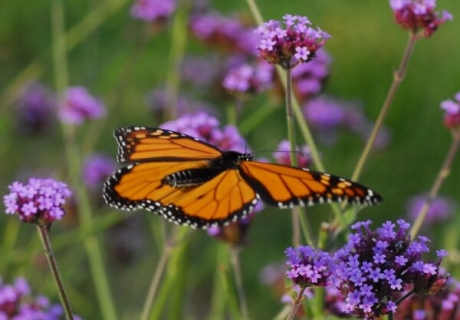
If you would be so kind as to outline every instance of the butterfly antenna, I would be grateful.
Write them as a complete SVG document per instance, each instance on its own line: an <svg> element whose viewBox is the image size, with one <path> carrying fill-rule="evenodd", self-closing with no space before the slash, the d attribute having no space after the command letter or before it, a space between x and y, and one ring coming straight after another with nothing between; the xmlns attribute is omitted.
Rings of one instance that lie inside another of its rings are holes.
<svg viewBox="0 0 460 320"><path fill-rule="evenodd" d="M306 156L303 152L299 150L291 151L283 151L279 150L281 151L274 151L274 153L297 153L295 154L299 155L303 157L307 157ZM267 150L266 152L268 152Z"/></svg>

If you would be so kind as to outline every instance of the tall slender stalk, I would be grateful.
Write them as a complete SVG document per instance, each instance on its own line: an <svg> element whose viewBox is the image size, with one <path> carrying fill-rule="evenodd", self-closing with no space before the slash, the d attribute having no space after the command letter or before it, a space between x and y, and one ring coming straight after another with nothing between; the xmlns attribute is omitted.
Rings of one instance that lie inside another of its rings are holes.
<svg viewBox="0 0 460 320"><path fill-rule="evenodd" d="M49 232L49 227L40 225L37 226L37 227L43 246L44 250L53 278L55 282L64 311L67 320L73 320L73 316L69 300L66 293L63 282L60 275L58 266L56 261L54 255L48 234Z"/></svg>
<svg viewBox="0 0 460 320"><path fill-rule="evenodd" d="M415 33L410 33L410 35L398 69L394 74L393 80L379 114L370 136L362 153L358 161L352 176L351 180L357 181L361 173L365 163L373 146L378 134L383 124L385 118L388 112L392 102L401 83L404 78L407 68L417 37Z"/></svg>
<svg viewBox="0 0 460 320"><path fill-rule="evenodd" d="M294 166L298 166L298 162L297 155L295 152L297 150L295 132L295 126L293 113L292 108L292 86L291 69L289 68L285 70L285 81L286 85L285 90L286 112L286 119L288 135L288 138L290 145L291 152L290 155L291 164ZM300 224L299 217L300 213L298 207L294 207L292 210L292 218L293 240L293 244L295 247L299 246L301 241L300 234Z"/></svg>
<svg viewBox="0 0 460 320"><path fill-rule="evenodd" d="M412 226L410 233L413 240L421 228L421 227L430 207L432 203L436 197L439 190L442 184L449 174L451 166L460 145L460 131L453 131L453 139L450 147L448 151L445 159L439 171L432 187L427 198L424 203L417 218Z"/></svg>
<svg viewBox="0 0 460 320"><path fill-rule="evenodd" d="M189 1L180 1L181 4L175 12L171 35L171 45L169 57L170 57L169 66L167 76L167 85L166 89L167 99L167 107L165 110L165 118L169 120L177 118L178 112L177 108L178 106L178 94L180 83L180 67L183 57L187 40L188 17L189 9Z"/></svg>
<svg viewBox="0 0 460 320"><path fill-rule="evenodd" d="M300 305L301 305L303 297L303 295L306 289L306 287L302 287L298 293L292 307L290 312L286 319L286 320L290 320L294 319L295 316Z"/></svg>
<svg viewBox="0 0 460 320"><path fill-rule="evenodd" d="M244 291L243 283L241 273L240 261L239 256L239 249L232 246L230 247L231 263L233 271L235 282L238 298L240 310L241 318L243 320L248 320L248 312L246 299Z"/></svg>
<svg viewBox="0 0 460 320"><path fill-rule="evenodd" d="M87 196L86 191L80 181L81 159L81 155L75 140L75 127L63 124L62 128L64 139L66 158L69 171L69 175L79 206L79 215L81 223L81 229L86 236L84 241L92 276L98 299L100 309L104 319L111 320L116 320L117 318L114 305L109 288L107 277L103 263L102 252L97 237L92 233L93 225L90 204ZM64 26L64 13L62 0L53 0L51 9L53 61L55 84L56 91L62 94L64 90L68 85L68 77L66 53L66 40Z"/></svg>
<svg viewBox="0 0 460 320"><path fill-rule="evenodd" d="M143 310L141 316L140 320L148 320L152 309L156 294L158 290L161 278L162 277L169 258L172 252L174 243L178 233L179 227L174 225L164 246L158 263L156 267L152 281L145 301Z"/></svg>
<svg viewBox="0 0 460 320"><path fill-rule="evenodd" d="M108 1L104 1L99 4L80 21L68 30L65 34L65 50L70 51L81 42L85 39L97 28L107 20L110 16L112 14L123 7L129 0L112 0ZM21 91L21 87L25 82L29 82L40 78L47 69L40 64L43 57L47 57L49 52L46 51L26 66L3 90L0 95L0 115L8 110L8 108L17 98Z"/></svg>

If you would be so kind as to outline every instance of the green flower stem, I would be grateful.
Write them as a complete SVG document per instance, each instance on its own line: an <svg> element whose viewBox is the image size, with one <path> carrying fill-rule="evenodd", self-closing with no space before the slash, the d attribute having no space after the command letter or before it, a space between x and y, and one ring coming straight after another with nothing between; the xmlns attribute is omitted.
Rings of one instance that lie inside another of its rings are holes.
<svg viewBox="0 0 460 320"><path fill-rule="evenodd" d="M228 296L229 292L226 290L224 290L222 271L225 266L229 265L229 257L228 252L222 248L223 244L219 243L216 246L215 254L216 256L216 267L214 275L213 284L213 289L210 312L209 315L209 319L224 319L225 308L226 304L226 300L230 298Z"/></svg>
<svg viewBox="0 0 460 320"><path fill-rule="evenodd" d="M325 292L325 288L321 287L320 287L315 288L315 289L312 308L313 315L312 319L324 319L325 317L325 297L326 293Z"/></svg>
<svg viewBox="0 0 460 320"><path fill-rule="evenodd" d="M292 107L292 86L291 69L287 69L285 72L286 77L285 78L286 87L285 88L286 112L286 118L288 133L288 137L290 144L291 151L290 155L291 165L298 167L298 160L296 151L297 149L296 143L295 130Z"/></svg>
<svg viewBox="0 0 460 320"><path fill-rule="evenodd" d="M246 0L251 12L253 16L253 17L258 25L262 25L264 21L259 9L258 8L258 7L254 0Z"/></svg>
<svg viewBox="0 0 460 320"><path fill-rule="evenodd" d="M174 225L166 242L164 246L158 263L155 270L154 275L144 305L144 306L140 320L148 320L152 309L159 286L162 277L166 266L171 254L174 247L175 240L178 234L179 228L177 225Z"/></svg>
<svg viewBox="0 0 460 320"><path fill-rule="evenodd" d="M293 320L296 314L298 309L301 304L303 299L303 295L306 289L306 287L302 287L297 295L289 314L286 319L287 320Z"/></svg>
<svg viewBox="0 0 460 320"><path fill-rule="evenodd" d="M298 166L298 160L296 152L297 148L296 144L295 129L292 107L292 86L291 69L285 69L285 90L286 112L286 119L288 134L288 139L290 143L290 147L291 151L290 156L291 164L296 167ZM294 247L298 247L301 241L300 232L300 223L299 219L300 211L298 207L294 207L292 210L292 219L293 239L293 243ZM304 233L308 234L310 230L304 229Z"/></svg>
<svg viewBox="0 0 460 320"><path fill-rule="evenodd" d="M65 39L64 43L66 51L70 51L89 36L92 32L105 22L112 14L116 12L131 0L109 0L101 2L94 10L89 13L78 23L61 36ZM11 106L20 94L22 85L26 82L29 82L40 78L47 69L42 66L42 59L48 55L48 52L44 52L27 66L5 87L0 96L0 115L8 110L8 107Z"/></svg>
<svg viewBox="0 0 460 320"><path fill-rule="evenodd" d="M299 218L302 229L303 235L307 244L308 245L313 248L317 247L316 246L312 237L311 227L306 214L308 209L304 207L305 214L301 214L303 212L299 212ZM299 208L298 207L299 211L302 209Z"/></svg>
<svg viewBox="0 0 460 320"><path fill-rule="evenodd" d="M248 133L265 121L265 119L278 109L270 100L267 104L261 107L257 107L252 113L242 119L241 120L238 125L239 131L245 134Z"/></svg>
<svg viewBox="0 0 460 320"><path fill-rule="evenodd" d="M317 248L322 249L320 250L325 250L325 248L326 248L331 225L330 224L326 222L322 222L320 226L320 230L319 231Z"/></svg>
<svg viewBox="0 0 460 320"><path fill-rule="evenodd" d="M234 101L234 103L228 103L226 106L226 112L227 124L230 125L236 126L237 124L237 110L240 110L240 108L242 104L242 97L238 95L236 95Z"/></svg>
<svg viewBox="0 0 460 320"><path fill-rule="evenodd" d="M379 114L370 136L362 153L358 161L352 176L351 180L357 181L360 175L374 143L385 118L388 112L395 95L401 83L404 78L411 55L417 38L415 34L411 33L398 69L394 74L393 81L388 92Z"/></svg>
<svg viewBox="0 0 460 320"><path fill-rule="evenodd" d="M456 130L458 131L453 131L453 140L445 159L439 172L429 193L428 197L425 201L411 229L410 234L412 239L414 239L418 233L421 227L430 207L432 203L436 197L439 190L442 184L449 174L451 166L456 154L460 144L460 130Z"/></svg>
<svg viewBox="0 0 460 320"><path fill-rule="evenodd" d="M81 155L76 147L75 141L73 139L73 127L65 126L64 133L66 141L73 140L72 142L67 142L66 146L68 158L70 179L79 205L78 211L81 225L81 229L84 235L84 243L95 288L98 299L99 307L102 313L103 319L110 320L117 320L117 315L111 294L108 280L104 265L101 246L97 237L92 231L94 228L93 217L91 212L91 208L87 194L85 189L81 182L80 175L81 166L80 159Z"/></svg>
<svg viewBox="0 0 460 320"><path fill-rule="evenodd" d="M55 88L57 92L61 93L68 85L68 73L67 66L65 45L66 41L64 34L65 34L64 17L64 10L62 0L53 0L51 8L52 38L52 47L53 61Z"/></svg>
<svg viewBox="0 0 460 320"><path fill-rule="evenodd" d="M84 242L97 295L100 309L104 319L111 320L117 319L113 301L110 292L107 278L103 264L102 253L98 240L92 232L92 218L90 206L86 191L81 183L80 175L81 167L80 159L81 155L75 142L75 127L63 124L62 129L64 137L65 149L71 184L75 192L76 199L78 199L79 209L79 214L82 231L86 236ZM51 10L53 62L56 92L62 93L68 85L68 77L66 55L66 40L64 28L64 13L62 0L53 0Z"/></svg>
<svg viewBox="0 0 460 320"><path fill-rule="evenodd" d="M323 165L319 155L319 152L308 125L304 116L301 110L298 102L296 98L294 97L291 102L292 110L294 114L298 124L303 137L309 148L312 156L313 162L316 168L320 171L325 171L324 165ZM282 75L284 69L277 65L276 69L283 86L286 91L287 85L286 80Z"/></svg>
<svg viewBox="0 0 460 320"><path fill-rule="evenodd" d="M167 76L166 87L167 107L165 110L164 118L169 120L177 118L178 112L177 108L178 104L178 93L180 85L180 69L185 50L185 48L187 41L188 18L190 1L180 1L180 5L174 15L172 26L171 41L171 45L169 57L170 57L169 66Z"/></svg>
<svg viewBox="0 0 460 320"><path fill-rule="evenodd" d="M65 313L66 319L73 320L73 316L71 308L59 271L57 263L55 259L51 244L49 238L48 234L49 230L49 226L37 225L37 228L43 245L44 251L46 257L54 280L56 285L63 308Z"/></svg>
<svg viewBox="0 0 460 320"><path fill-rule="evenodd" d="M2 253L2 259L0 259L0 270L4 270L2 271L5 272L11 263L14 262L14 254L15 250L14 249L18 239L20 227L21 224L17 221L13 219L8 219L5 226L3 235L2 244L0 250Z"/></svg>
<svg viewBox="0 0 460 320"><path fill-rule="evenodd" d="M249 319L246 299L244 291L240 265L239 252L240 249L232 246L228 248L230 248L230 254L231 258L230 260L233 271L234 278L236 287L239 304L241 319L245 320Z"/></svg>

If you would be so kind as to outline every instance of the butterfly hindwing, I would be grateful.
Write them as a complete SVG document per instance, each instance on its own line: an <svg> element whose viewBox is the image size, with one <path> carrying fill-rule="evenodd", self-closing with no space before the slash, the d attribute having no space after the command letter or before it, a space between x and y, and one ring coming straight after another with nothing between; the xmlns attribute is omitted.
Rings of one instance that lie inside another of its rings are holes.
<svg viewBox="0 0 460 320"><path fill-rule="evenodd" d="M183 188L183 194L175 193L158 200L161 204L161 214L170 220L180 224L189 225L193 227L206 228L210 226L214 226L223 225L237 220L249 214L258 201L258 196L246 181L242 178L237 170L226 170L207 182L195 187Z"/></svg>
<svg viewBox="0 0 460 320"><path fill-rule="evenodd" d="M298 168L277 164L248 161L241 164L241 170L244 177L257 192L265 203L277 206L282 208L297 205L311 205L326 202L337 202L344 201L355 204L370 205L380 202L381 197L369 189L355 182L329 174L316 172L305 169Z"/></svg>

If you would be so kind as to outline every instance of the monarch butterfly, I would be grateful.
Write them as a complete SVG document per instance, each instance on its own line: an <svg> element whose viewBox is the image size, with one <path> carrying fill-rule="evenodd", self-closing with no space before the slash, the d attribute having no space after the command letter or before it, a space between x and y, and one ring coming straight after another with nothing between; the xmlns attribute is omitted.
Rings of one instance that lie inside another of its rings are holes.
<svg viewBox="0 0 460 320"><path fill-rule="evenodd" d="M123 127L116 130L114 134L118 144L118 162L122 163L129 162L133 163L118 170L104 183L104 198L108 204L119 209L132 210L141 208L152 211L175 223L203 229L213 226L220 226L237 220L249 214L260 199L267 204L284 208L336 201L343 201L364 205L371 205L381 202L381 196L360 184L332 175L284 165L252 161L253 155L234 151L221 151L216 147L200 140L182 133L158 128L134 127Z"/></svg>

